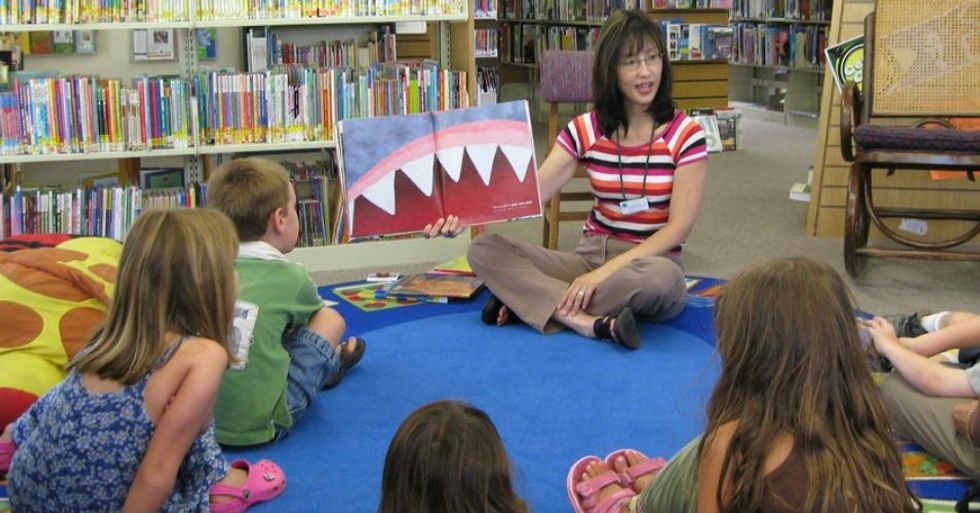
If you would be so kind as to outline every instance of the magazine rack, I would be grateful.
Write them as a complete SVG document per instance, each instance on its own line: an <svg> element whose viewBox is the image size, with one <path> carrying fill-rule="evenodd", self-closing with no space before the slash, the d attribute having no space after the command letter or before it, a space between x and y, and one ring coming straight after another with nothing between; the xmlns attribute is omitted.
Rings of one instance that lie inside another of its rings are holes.
<svg viewBox="0 0 980 513"><path fill-rule="evenodd" d="M552 144L558 134L558 109L560 103L592 103L592 79L593 53L589 51L546 51L542 56L540 71L540 83L541 99L549 103L548 143ZM559 225L561 221L585 219L590 210L562 210L562 202L593 202L592 192L560 191L549 199L545 212L543 227L543 245L550 249L557 249L558 243ZM583 167L578 166L572 178L585 178L586 174Z"/></svg>
<svg viewBox="0 0 980 513"><path fill-rule="evenodd" d="M847 272L854 277L859 273L866 257L902 257L953 260L980 260L980 251L950 251L980 234L980 210L906 207L886 208L875 205L872 192L872 169L886 169L889 176L899 171L948 170L965 172L971 181L975 181L973 171L980 168L980 131L953 130L947 118L980 116L980 106L975 95L980 89L980 63L969 47L970 34L976 30L975 22L980 12L980 5L974 0L878 0L874 11L866 17L863 91L852 80L845 83L841 97L841 148L843 159L850 163L845 213L844 259ZM883 222L884 218L909 218L974 222L960 234L944 240L927 242L910 238ZM869 228L872 222L883 235L905 246L898 249L868 247Z"/></svg>

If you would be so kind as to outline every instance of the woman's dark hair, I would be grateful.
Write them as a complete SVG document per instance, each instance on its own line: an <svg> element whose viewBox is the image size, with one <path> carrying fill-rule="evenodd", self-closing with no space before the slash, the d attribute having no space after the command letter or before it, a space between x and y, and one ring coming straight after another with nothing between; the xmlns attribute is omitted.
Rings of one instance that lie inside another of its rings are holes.
<svg viewBox="0 0 980 513"><path fill-rule="evenodd" d="M497 430L485 412L464 402L444 400L422 406L407 417L399 427L388 449L382 479L382 497L378 513L528 513L528 506L513 490L511 465Z"/></svg>
<svg viewBox="0 0 980 513"><path fill-rule="evenodd" d="M622 56L638 53L648 41L652 40L661 52L662 70L658 89L648 111L658 125L670 121L674 116L675 105L672 95L672 72L663 35L658 25L648 17L646 13L638 9L615 11L608 17L601 30L594 55L593 76L593 104L598 117L598 124L604 136L609 137L622 125L625 129L629 128L624 107L624 97L619 87L618 72L618 65Z"/></svg>

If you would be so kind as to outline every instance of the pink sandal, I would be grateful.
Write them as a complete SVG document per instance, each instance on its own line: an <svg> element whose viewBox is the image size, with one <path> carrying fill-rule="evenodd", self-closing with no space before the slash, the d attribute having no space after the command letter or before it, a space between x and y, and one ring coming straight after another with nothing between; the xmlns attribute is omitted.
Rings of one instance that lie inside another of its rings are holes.
<svg viewBox="0 0 980 513"><path fill-rule="evenodd" d="M240 468L246 471L248 476L244 486L236 487L220 484L213 485L210 490L210 495L220 495L234 497L231 501L219 504L211 504L210 509L211 513L240 513L255 504L273 499L283 492L286 482L284 474L279 466L268 460L261 460L251 465L245 460L235 460L230 465L234 468Z"/></svg>
<svg viewBox="0 0 980 513"><path fill-rule="evenodd" d="M12 441L0 442L0 472L6 473L10 467L12 459L17 447Z"/></svg>
<svg viewBox="0 0 980 513"><path fill-rule="evenodd" d="M625 458L628 452L634 452L644 459L641 463L629 467L623 473L619 474L620 481L620 485L627 488L631 488L638 477L650 474L656 475L662 468L666 466L666 461L663 457L650 458L641 452L634 449L619 449L607 455L604 461L611 471L615 468L614 463L617 457L622 456Z"/></svg>
<svg viewBox="0 0 980 513"><path fill-rule="evenodd" d="M629 502L636 494L630 487L626 487L614 493L597 503L597 498L601 489L611 484L619 484L620 476L611 469L586 481L580 481L581 476L590 462L603 462L597 456L587 456L575 462L569 470L566 483L566 487L569 499L576 513L618 513L622 505Z"/></svg>

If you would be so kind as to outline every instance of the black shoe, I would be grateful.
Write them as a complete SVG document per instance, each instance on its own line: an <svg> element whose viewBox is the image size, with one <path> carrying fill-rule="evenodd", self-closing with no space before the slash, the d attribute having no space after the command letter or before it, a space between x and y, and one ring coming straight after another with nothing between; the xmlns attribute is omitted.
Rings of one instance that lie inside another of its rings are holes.
<svg viewBox="0 0 980 513"><path fill-rule="evenodd" d="M495 326L497 323L497 319L501 308L507 308L505 304L498 298L495 295L491 294L484 305L481 311L481 318L482 322L488 325ZM510 324L520 321L514 313L508 309L507 321L503 324Z"/></svg>
<svg viewBox="0 0 980 513"><path fill-rule="evenodd" d="M601 340L610 340L623 346L630 349L638 349L643 341L636 321L631 309L627 307L622 310L618 316L605 316L597 318L594 322L593 326L593 330L597 338Z"/></svg>
<svg viewBox="0 0 980 513"><path fill-rule="evenodd" d="M893 325L897 336L909 338L917 337L928 332L923 327L921 323L921 318L931 313L927 311L921 311L910 314L898 314L882 316Z"/></svg>

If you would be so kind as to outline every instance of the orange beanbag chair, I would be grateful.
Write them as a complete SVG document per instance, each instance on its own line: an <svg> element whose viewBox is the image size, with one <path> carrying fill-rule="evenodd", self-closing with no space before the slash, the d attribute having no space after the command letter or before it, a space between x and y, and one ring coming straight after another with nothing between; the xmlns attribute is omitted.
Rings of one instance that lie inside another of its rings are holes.
<svg viewBox="0 0 980 513"><path fill-rule="evenodd" d="M122 247L120 243L107 238L56 236L29 236L14 240L0 241L0 340L0 428L15 420L40 396L65 377L64 366L86 343L97 326L104 320L114 288L116 270Z"/></svg>

